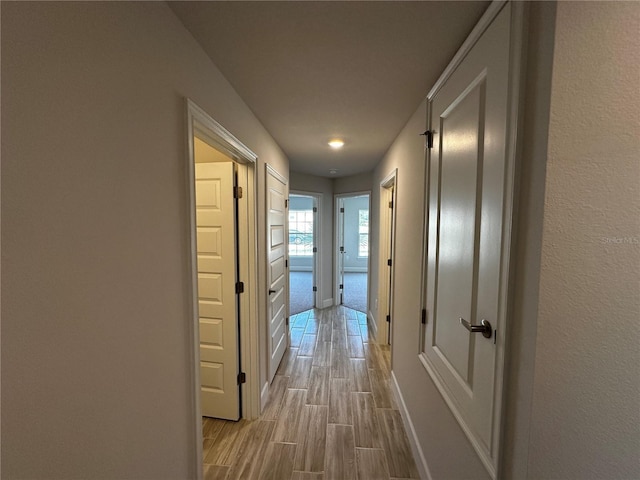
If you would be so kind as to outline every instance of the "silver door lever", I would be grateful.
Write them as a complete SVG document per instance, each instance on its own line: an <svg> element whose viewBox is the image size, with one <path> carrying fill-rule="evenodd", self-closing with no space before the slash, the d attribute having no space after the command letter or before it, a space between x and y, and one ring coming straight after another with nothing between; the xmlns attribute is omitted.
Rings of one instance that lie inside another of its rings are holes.
<svg viewBox="0 0 640 480"><path fill-rule="evenodd" d="M460 317L459 320L461 325L462 325L468 330L473 333L481 333L486 338L491 338L493 331L492 327L489 321L482 318L481 325L472 325L467 321Z"/></svg>

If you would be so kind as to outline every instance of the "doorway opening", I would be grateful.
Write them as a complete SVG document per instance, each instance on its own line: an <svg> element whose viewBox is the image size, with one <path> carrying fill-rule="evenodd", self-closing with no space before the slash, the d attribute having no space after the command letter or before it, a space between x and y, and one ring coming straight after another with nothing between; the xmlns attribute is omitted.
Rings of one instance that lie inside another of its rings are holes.
<svg viewBox="0 0 640 480"><path fill-rule="evenodd" d="M195 445L197 471L201 477L203 457L203 422L205 416L234 420L255 418L259 415L258 354L256 239L256 185L255 164L258 157L192 101L187 98L187 161L189 202L188 207L190 241L189 245L190 271L189 293L191 297L192 371L194 426L193 436Z"/></svg>
<svg viewBox="0 0 640 480"><path fill-rule="evenodd" d="M290 287L289 314L294 315L315 308L318 304L317 259L318 255L317 240L318 206L319 202L317 196L309 194L297 193L290 193L289 198L288 225L289 282Z"/></svg>
<svg viewBox="0 0 640 480"><path fill-rule="evenodd" d="M369 191L336 196L336 288L336 304L343 305L354 310L367 314L368 310L369 242L370 231L369 227L370 195Z"/></svg>
<svg viewBox="0 0 640 480"><path fill-rule="evenodd" d="M395 225L395 214L396 184L397 170L393 170L380 184L379 258L378 257L379 267L378 301L377 312L377 331L380 332L379 343L391 345L392 341L393 301L394 267Z"/></svg>

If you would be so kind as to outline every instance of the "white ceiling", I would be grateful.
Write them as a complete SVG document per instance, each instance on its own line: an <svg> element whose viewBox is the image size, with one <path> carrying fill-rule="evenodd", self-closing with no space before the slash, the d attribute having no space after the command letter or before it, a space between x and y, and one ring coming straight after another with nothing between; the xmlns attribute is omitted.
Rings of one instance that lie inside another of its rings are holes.
<svg viewBox="0 0 640 480"><path fill-rule="evenodd" d="M291 170L329 177L339 177L372 170L387 150L488 6L488 1L405 2L401 1L327 1L246 2L242 1L201 2L179 1L168 4L289 157ZM346 146L340 151L332 151L326 143L333 137L343 138ZM334 176L328 172L333 167L339 171Z"/></svg>

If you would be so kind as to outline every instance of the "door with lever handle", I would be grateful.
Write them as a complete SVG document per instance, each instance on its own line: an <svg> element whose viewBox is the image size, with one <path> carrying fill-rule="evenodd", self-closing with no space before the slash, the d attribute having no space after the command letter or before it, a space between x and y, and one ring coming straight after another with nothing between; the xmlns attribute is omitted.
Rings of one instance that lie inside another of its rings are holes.
<svg viewBox="0 0 640 480"><path fill-rule="evenodd" d="M493 331L492 327L489 321L482 318L481 325L472 325L464 319L460 317L459 320L461 325L463 326L472 333L481 333L486 338L491 338Z"/></svg>

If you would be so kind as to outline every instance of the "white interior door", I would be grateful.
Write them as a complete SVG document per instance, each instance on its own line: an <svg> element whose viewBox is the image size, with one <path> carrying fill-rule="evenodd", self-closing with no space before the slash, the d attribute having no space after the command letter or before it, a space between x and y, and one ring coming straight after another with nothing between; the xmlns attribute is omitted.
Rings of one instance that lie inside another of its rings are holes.
<svg viewBox="0 0 640 480"><path fill-rule="evenodd" d="M285 233L286 211L285 202L287 194L285 180L267 166L266 185L268 261L267 277L268 289L268 307L267 311L269 330L269 377L271 382L286 350L288 333L286 323L286 278L285 259L287 243Z"/></svg>
<svg viewBox="0 0 640 480"><path fill-rule="evenodd" d="M500 396L497 380L502 374L503 337L496 337L496 328L501 329L507 285L503 267L508 258L504 253L504 215L509 212L512 193L506 178L508 169L507 150L507 129L509 65L510 8L507 4L431 101L431 126L435 131L430 163L429 233L426 294L428 315L424 351L427 368L491 473L495 476L499 438ZM480 330L483 321L489 322L494 330L472 333L469 329Z"/></svg>
<svg viewBox="0 0 640 480"><path fill-rule="evenodd" d="M338 280L337 291L338 295L338 304L342 305L344 302L344 273L345 255L346 253L344 243L345 215L344 198L338 198L337 237L337 246L338 250L337 254L338 262L338 266L337 270Z"/></svg>
<svg viewBox="0 0 640 480"><path fill-rule="evenodd" d="M201 410L203 416L239 420L239 389L237 376L239 372L237 306L235 289L236 279L236 235L233 190L233 162L218 163L195 163L195 185L199 319L200 341Z"/></svg>

